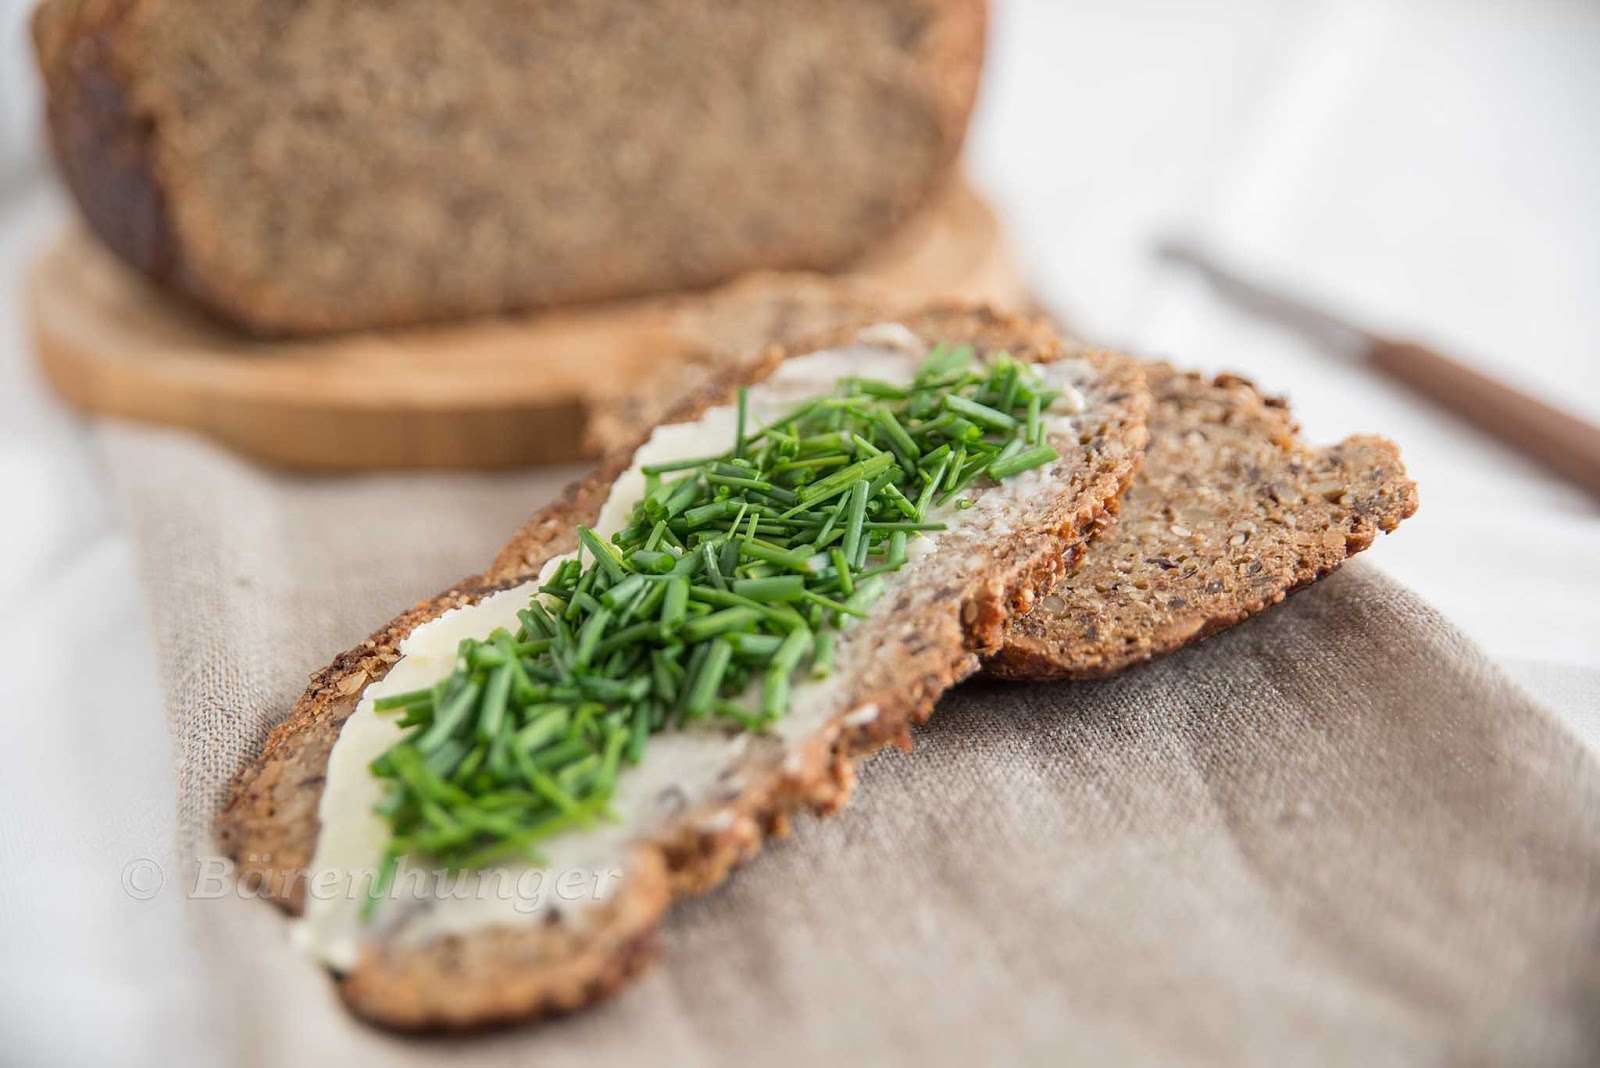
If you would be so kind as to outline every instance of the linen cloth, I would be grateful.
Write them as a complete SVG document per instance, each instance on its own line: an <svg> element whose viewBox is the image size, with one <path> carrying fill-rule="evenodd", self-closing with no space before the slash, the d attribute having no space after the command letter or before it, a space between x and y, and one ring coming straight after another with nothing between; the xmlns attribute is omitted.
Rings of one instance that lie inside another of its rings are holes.
<svg viewBox="0 0 1600 1068"><path fill-rule="evenodd" d="M232 1057L241 1063L539 1063L544 1065L942 1063L1596 1063L1600 1044L1600 765L1441 616L1379 571L1359 562L1261 617L1160 663L1108 682L1022 686L977 682L951 693L916 737L916 751L868 761L853 805L828 822L804 821L722 888L671 913L657 967L611 1003L565 1021L470 1039L396 1040L349 1018L322 972L287 943L285 920L267 904L228 896L189 903ZM97 433L137 546L167 693L178 768L181 863L214 851L210 822L231 777L298 697L307 675L405 607L453 581L465 547L483 560L573 472L306 479L265 470L182 434L110 424Z"/></svg>

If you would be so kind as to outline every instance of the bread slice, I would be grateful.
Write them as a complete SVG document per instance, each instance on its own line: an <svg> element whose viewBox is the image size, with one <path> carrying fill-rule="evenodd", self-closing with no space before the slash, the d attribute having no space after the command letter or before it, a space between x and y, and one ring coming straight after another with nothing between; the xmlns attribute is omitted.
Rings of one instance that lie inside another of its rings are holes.
<svg viewBox="0 0 1600 1068"><path fill-rule="evenodd" d="M381 326L706 286L756 268L830 270L847 264L912 215L948 179L964 138L982 67L986 0L583 0L462 0L444 7L430 0L300 0L44 0L34 20L34 42L47 93L48 126L61 171L93 230L126 261L257 334L297 334Z"/></svg>
<svg viewBox="0 0 1600 1068"><path fill-rule="evenodd" d="M934 553L894 574L878 610L841 639L834 670L847 698L820 730L788 741L751 734L728 787L688 802L636 841L625 879L603 905L554 913L546 924L476 930L420 944L370 943L337 985L356 1014L401 1029L467 1028L573 1010L612 993L649 958L655 930L670 900L714 886L772 835L783 834L793 812L829 813L847 801L853 782L852 761L890 742L909 748L909 726L928 717L939 694L977 669L980 655L998 650L1009 622L1055 580L1071 547L1115 507L1144 450L1147 395L1137 362L1107 354L1092 354L1073 373L1086 404L1071 434L1052 437L1063 458L1042 471L1041 492L1018 498L994 523L957 527ZM365 688L396 663L398 642L420 623L528 579L553 555L574 549L576 524L591 522L632 453L625 453L573 487L520 530L488 569L404 613L314 676L301 701L266 741L260 758L241 772L218 822L221 841L245 880L294 914L306 904L303 872L311 862L319 831L318 808L331 748ZM1051 362L1065 354L1047 325L980 312L946 308L910 317L904 324L925 341L972 342L983 354L1005 349L1024 361ZM736 386L767 377L786 353L772 348L762 360L723 376L688 400L668 422L693 419L710 405L727 403ZM856 336L848 330L795 349L812 351Z"/></svg>
<svg viewBox="0 0 1600 1068"><path fill-rule="evenodd" d="M1115 526L1083 549L1075 570L1009 631L1003 649L985 663L989 674L1012 679L1094 678L1113 674L1184 647L1256 614L1337 568L1347 557L1369 547L1379 531L1391 531L1417 508L1417 493L1392 442L1360 435L1329 448L1311 450L1301 443L1284 400L1261 396L1248 381L1228 374L1212 379L1154 362L1145 367L1152 395L1148 457L1123 503Z"/></svg>

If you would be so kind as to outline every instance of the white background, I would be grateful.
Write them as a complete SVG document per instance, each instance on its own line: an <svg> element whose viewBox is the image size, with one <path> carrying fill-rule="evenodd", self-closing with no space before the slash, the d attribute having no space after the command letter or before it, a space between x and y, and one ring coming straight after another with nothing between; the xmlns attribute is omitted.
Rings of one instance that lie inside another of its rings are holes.
<svg viewBox="0 0 1600 1068"><path fill-rule="evenodd" d="M1242 317L1151 252L1162 235L1194 235L1266 277L1315 294L1371 324L1420 337L1596 420L1600 412L1600 3L1550 0L1209 0L998 0L989 77L969 157L980 184L993 195L1043 296L1084 335L1212 369L1237 369L1292 399L1309 436L1318 442L1369 430L1396 438L1422 488L1423 511L1370 557L1432 600L1600 750L1600 512L1595 503L1421 403L1271 326ZM0 1057L8 1061L165 1064L207 1060L205 987L192 968L176 896L132 901L118 880L129 860L170 855L173 789L164 719L127 536L120 527L82 422L48 397L32 369L17 300L26 260L64 216L39 152L22 0L0 0L0 790Z"/></svg>

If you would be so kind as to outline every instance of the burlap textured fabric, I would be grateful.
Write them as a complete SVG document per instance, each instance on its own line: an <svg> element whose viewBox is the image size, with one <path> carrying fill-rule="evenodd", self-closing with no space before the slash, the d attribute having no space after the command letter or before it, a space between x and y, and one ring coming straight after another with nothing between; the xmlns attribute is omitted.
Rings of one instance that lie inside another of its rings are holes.
<svg viewBox="0 0 1600 1068"><path fill-rule="evenodd" d="M467 1040L396 1040L345 1016L324 976L286 943L283 919L265 904L227 896L191 904L239 1063L532 1063L551 1065L910 1063L1279 1064L1591 1064L1600 1062L1600 766L1437 613L1362 561L1259 619L1152 667L1103 684L968 685L946 698L909 756L890 752L868 762L853 806L827 823L804 822L724 887L672 914L657 967L613 1003L565 1022ZM100 439L138 550L164 674L179 769L180 840L191 857L211 853L210 820L231 776L298 696L307 674L408 605L473 570L573 472L486 476L395 476L307 480L265 471L184 435L111 425Z"/></svg>

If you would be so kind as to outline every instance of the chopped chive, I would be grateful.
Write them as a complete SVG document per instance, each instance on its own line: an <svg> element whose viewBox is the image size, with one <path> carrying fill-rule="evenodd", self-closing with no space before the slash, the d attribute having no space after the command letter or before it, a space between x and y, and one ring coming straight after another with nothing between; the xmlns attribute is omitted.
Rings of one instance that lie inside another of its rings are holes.
<svg viewBox="0 0 1600 1068"><path fill-rule="evenodd" d="M628 558L629 563L643 572L654 574L663 574L669 572L676 564L677 558L671 553L641 549L630 554ZM615 589L627 585L631 579L640 578L636 573L621 581Z"/></svg>
<svg viewBox="0 0 1600 1068"><path fill-rule="evenodd" d="M806 628L796 628L789 633L773 656L771 667L782 669L786 674L793 671L803 657L811 652L815 641L810 630Z"/></svg>
<svg viewBox="0 0 1600 1068"><path fill-rule="evenodd" d="M809 574L815 570L808 555L802 555L754 538L748 538L740 542L728 544L736 545L739 554L783 566L791 570Z"/></svg>
<svg viewBox="0 0 1600 1068"><path fill-rule="evenodd" d="M759 491L764 494L769 493L779 488L775 484L768 481L741 476L725 475L713 473L708 473L705 477L710 484L717 485L735 487Z"/></svg>
<svg viewBox="0 0 1600 1068"><path fill-rule="evenodd" d="M512 668L509 662L495 669L486 687L477 725L478 736L485 740L492 740L498 736L502 724L506 718L512 679Z"/></svg>
<svg viewBox="0 0 1600 1068"><path fill-rule="evenodd" d="M854 586L853 573L854 569L847 558L847 553L842 549L834 549L831 553L831 559L836 571L841 592L847 596L853 592Z"/></svg>
<svg viewBox="0 0 1600 1068"><path fill-rule="evenodd" d="M628 733L618 729L612 731L607 740L600 770L596 778L597 793L607 796L611 794L624 747L628 741Z"/></svg>
<svg viewBox="0 0 1600 1068"><path fill-rule="evenodd" d="M722 460L722 456L714 456L691 459L687 459L642 466L640 470L647 475L657 475L699 469Z"/></svg>
<svg viewBox="0 0 1600 1068"><path fill-rule="evenodd" d="M921 522L893 521L875 521L863 523L864 529L869 531L904 532L936 532L948 529L948 524L941 522L933 522L929 523Z"/></svg>
<svg viewBox="0 0 1600 1068"><path fill-rule="evenodd" d="M966 460L966 449L964 445L957 449L942 488L946 491L952 491L956 486L956 482L960 475Z"/></svg>
<svg viewBox="0 0 1600 1068"><path fill-rule="evenodd" d="M532 754L529 758L528 764L537 771L545 771L550 769L563 767L579 757L590 752L591 748L585 740L574 738Z"/></svg>
<svg viewBox="0 0 1600 1068"><path fill-rule="evenodd" d="M573 664L579 668L588 666L601 637L610 621L610 610L602 607L590 616L579 630L577 646L573 656Z"/></svg>
<svg viewBox="0 0 1600 1068"><path fill-rule="evenodd" d="M565 710L533 720L518 731L514 738L514 745L530 753L541 748L564 733L568 725L568 717Z"/></svg>
<svg viewBox="0 0 1600 1068"><path fill-rule="evenodd" d="M582 545L591 552L597 562L613 582L620 581L627 573L620 556L614 547L602 540L588 527L580 526L577 531Z"/></svg>
<svg viewBox="0 0 1600 1068"><path fill-rule="evenodd" d="M601 603L609 609L614 609L625 605L638 593L642 590L648 581L642 575L634 574L628 576L604 592L600 598ZM633 558L643 555L642 552L633 554Z"/></svg>
<svg viewBox="0 0 1600 1068"><path fill-rule="evenodd" d="M981 427L1002 431L1012 431L1017 427L1018 421L1014 416L956 394L947 394L943 402L945 408Z"/></svg>
<svg viewBox="0 0 1600 1068"><path fill-rule="evenodd" d="M666 580L666 590L659 621L661 631L664 637L677 629L685 618L690 588L690 584L687 578L676 576Z"/></svg>
<svg viewBox="0 0 1600 1068"><path fill-rule="evenodd" d="M784 639L772 634L758 633L734 633L727 636L733 646L735 655L739 657L758 660L764 663L770 660L781 646Z"/></svg>
<svg viewBox="0 0 1600 1068"><path fill-rule="evenodd" d="M469 681L459 688L439 712L431 725L416 741L418 751L425 753L443 743L466 719L472 711L481 690L481 684L475 681Z"/></svg>
<svg viewBox="0 0 1600 1068"><path fill-rule="evenodd" d="M764 717L775 718L787 711L791 697L791 669L780 666L775 660L763 674L763 685L761 710Z"/></svg>
<svg viewBox="0 0 1600 1068"><path fill-rule="evenodd" d="M687 642L700 642L717 635L745 629L759 621L762 615L755 609L739 606L721 610L710 615L691 620L680 629L681 637Z"/></svg>
<svg viewBox="0 0 1600 1068"><path fill-rule="evenodd" d="M1023 472L1058 460L1061 456L1052 446L1041 444L1024 449L1007 458L998 460L989 466L988 473L992 479L1001 480Z"/></svg>
<svg viewBox="0 0 1600 1068"><path fill-rule="evenodd" d="M882 494L904 517L914 520L920 518L916 505L908 499L897 486L891 484L884 487Z"/></svg>
<svg viewBox="0 0 1600 1068"><path fill-rule="evenodd" d="M600 640L594 652L598 656L608 656L634 643L642 641L658 635L660 630L659 620L646 619L610 633Z"/></svg>
<svg viewBox="0 0 1600 1068"><path fill-rule="evenodd" d="M710 643L707 653L691 686L685 708L690 716L702 716L708 712L726 673L732 654L732 647L726 640L719 638Z"/></svg>
<svg viewBox="0 0 1600 1068"><path fill-rule="evenodd" d="M871 479L886 471L893 465L894 457L888 453L880 453L857 462L831 474L818 482L800 491L801 502L813 502L840 490L859 479Z"/></svg>
<svg viewBox="0 0 1600 1068"><path fill-rule="evenodd" d="M771 469L771 474L775 477L793 473L799 471L811 470L846 465L851 462L849 456L842 454L838 454L791 461L777 465Z"/></svg>
<svg viewBox="0 0 1600 1068"><path fill-rule="evenodd" d="M913 466L921 454L921 450L897 419L891 410L884 408L876 412L876 419L884 431L889 442L894 449L909 464Z"/></svg>
<svg viewBox="0 0 1600 1068"><path fill-rule="evenodd" d="M733 582L733 593L762 602L787 602L800 599L806 588L806 578L800 575L787 575L739 580Z"/></svg>
<svg viewBox="0 0 1600 1068"><path fill-rule="evenodd" d="M720 700L713 703L712 709L716 714L733 720L746 730L752 732L759 732L765 729L767 721L766 717L754 715L733 701Z"/></svg>
<svg viewBox="0 0 1600 1068"><path fill-rule="evenodd" d="M748 388L740 387L737 391L737 412L736 433L733 456L741 458L745 455L746 441L746 426L748 399Z"/></svg>
<svg viewBox="0 0 1600 1068"><path fill-rule="evenodd" d="M815 650L811 670L812 677L819 679L828 677L831 673L833 661L834 643L834 635L830 632L824 632L817 635L815 645Z"/></svg>
<svg viewBox="0 0 1600 1068"><path fill-rule="evenodd" d="M635 706L632 717L626 752L626 759L630 765L637 765L642 757L649 736L651 717L648 707L644 705Z"/></svg>
<svg viewBox="0 0 1600 1068"><path fill-rule="evenodd" d="M373 703L374 710L380 712L432 704L433 694L431 688L384 696L375 699Z"/></svg>
<svg viewBox="0 0 1600 1068"><path fill-rule="evenodd" d="M949 453L940 460L939 464L920 492L915 506L916 516L918 520L925 518L932 505L934 497L950 463Z"/></svg>
<svg viewBox="0 0 1600 1068"><path fill-rule="evenodd" d="M854 566L858 566L863 546L862 541L869 487L864 480L859 480L852 487L847 507L847 515L844 539L842 547L844 555Z"/></svg>
<svg viewBox="0 0 1600 1068"><path fill-rule="evenodd" d="M548 639L555 633L553 623L542 605L535 598L528 607L517 612L521 626L520 635L531 639Z"/></svg>

